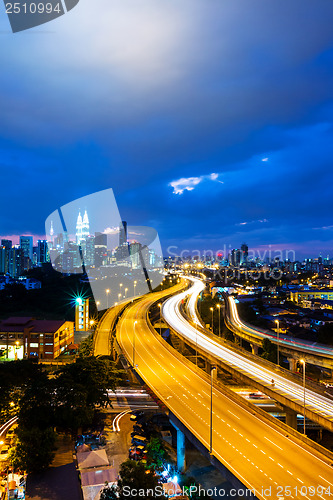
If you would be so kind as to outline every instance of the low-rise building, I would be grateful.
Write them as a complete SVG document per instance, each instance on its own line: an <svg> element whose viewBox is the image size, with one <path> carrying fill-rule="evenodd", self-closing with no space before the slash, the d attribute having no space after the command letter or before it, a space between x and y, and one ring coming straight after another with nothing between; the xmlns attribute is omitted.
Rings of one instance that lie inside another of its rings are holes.
<svg viewBox="0 0 333 500"><path fill-rule="evenodd" d="M74 343L74 323L69 321L61 320L40 320L29 317L11 317L0 322L0 354L2 358L11 360L20 359L56 359L70 344Z"/></svg>

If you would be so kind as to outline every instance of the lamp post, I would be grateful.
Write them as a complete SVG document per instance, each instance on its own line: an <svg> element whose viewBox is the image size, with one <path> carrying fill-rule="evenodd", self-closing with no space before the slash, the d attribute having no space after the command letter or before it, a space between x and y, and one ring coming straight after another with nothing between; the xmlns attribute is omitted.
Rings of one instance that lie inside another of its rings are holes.
<svg viewBox="0 0 333 500"><path fill-rule="evenodd" d="M137 321L134 322L133 335L133 357L132 355L133 361L133 369L135 369L135 347L136 331L136 325Z"/></svg>
<svg viewBox="0 0 333 500"><path fill-rule="evenodd" d="M162 305L160 302L158 305L159 309L159 313L160 325L160 337L161 335L161 309Z"/></svg>
<svg viewBox="0 0 333 500"><path fill-rule="evenodd" d="M211 402L210 407L210 455L214 454L213 453L213 374L216 369L217 369L216 366L212 366L211 369L211 391L210 398Z"/></svg>
<svg viewBox="0 0 333 500"><path fill-rule="evenodd" d="M304 359L301 359L300 362L303 366L303 394L304 398L303 409L304 419L303 426L303 430L304 436L306 433L306 424L305 419L306 401L306 389L305 382L306 368L306 364Z"/></svg>
<svg viewBox="0 0 333 500"><path fill-rule="evenodd" d="M119 284L120 290L120 295L122 295L122 288L123 284L121 283Z"/></svg>
<svg viewBox="0 0 333 500"><path fill-rule="evenodd" d="M134 296L135 298L135 292L137 281L134 281L133 286Z"/></svg>
<svg viewBox="0 0 333 500"><path fill-rule="evenodd" d="M123 294L119 293L118 294L118 301L122 300L121 299L121 295Z"/></svg>
<svg viewBox="0 0 333 500"><path fill-rule="evenodd" d="M127 294L128 288L125 288L125 298L126 300L126 296Z"/></svg>
<svg viewBox="0 0 333 500"><path fill-rule="evenodd" d="M212 332L214 333L213 318L214 308L212 307L211 306L210 310L212 313Z"/></svg>
<svg viewBox="0 0 333 500"><path fill-rule="evenodd" d="M108 296L109 298L110 289L106 289L107 303L107 310L109 307L109 303Z"/></svg>
<svg viewBox="0 0 333 500"><path fill-rule="evenodd" d="M220 313L221 305L219 304L217 304L217 306L219 314L219 337L221 337L221 326Z"/></svg>
<svg viewBox="0 0 333 500"><path fill-rule="evenodd" d="M279 326L279 320L275 320L275 321L277 325L277 342L278 340L277 345L277 364L279 367L279 335L280 331Z"/></svg>

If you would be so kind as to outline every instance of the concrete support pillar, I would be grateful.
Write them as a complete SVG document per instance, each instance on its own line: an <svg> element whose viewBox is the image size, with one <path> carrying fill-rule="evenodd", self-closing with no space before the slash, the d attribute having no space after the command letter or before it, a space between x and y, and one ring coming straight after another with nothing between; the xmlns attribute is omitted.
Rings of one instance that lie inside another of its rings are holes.
<svg viewBox="0 0 333 500"><path fill-rule="evenodd" d="M293 358L288 358L289 366L289 370L294 373L296 372L297 360Z"/></svg>
<svg viewBox="0 0 333 500"><path fill-rule="evenodd" d="M258 345L251 343L253 344L249 344L251 345L252 353L252 354L257 355L258 355L259 346Z"/></svg>
<svg viewBox="0 0 333 500"><path fill-rule="evenodd" d="M181 472L185 472L186 467L185 450L186 452L185 441L185 436L183 432L178 429L177 430L177 467Z"/></svg>
<svg viewBox="0 0 333 500"><path fill-rule="evenodd" d="M297 412L289 408L285 408L286 416L286 424L293 428L293 429L297 430Z"/></svg>

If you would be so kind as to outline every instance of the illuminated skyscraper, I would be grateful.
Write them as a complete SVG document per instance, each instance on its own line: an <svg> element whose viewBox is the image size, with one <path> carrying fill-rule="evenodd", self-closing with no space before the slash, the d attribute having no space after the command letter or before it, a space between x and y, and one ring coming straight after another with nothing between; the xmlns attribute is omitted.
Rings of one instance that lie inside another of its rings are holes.
<svg viewBox="0 0 333 500"><path fill-rule="evenodd" d="M82 226L82 239L86 239L89 235L89 221L87 212L86 210L83 217Z"/></svg>
<svg viewBox="0 0 333 500"><path fill-rule="evenodd" d="M82 239L82 235L83 223L81 213L79 212L76 225L76 243L79 245L81 243Z"/></svg>

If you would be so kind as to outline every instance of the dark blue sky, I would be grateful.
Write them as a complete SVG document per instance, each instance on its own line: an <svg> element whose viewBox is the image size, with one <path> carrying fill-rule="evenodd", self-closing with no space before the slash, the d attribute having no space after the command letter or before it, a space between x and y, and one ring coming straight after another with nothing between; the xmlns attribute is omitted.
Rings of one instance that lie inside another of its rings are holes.
<svg viewBox="0 0 333 500"><path fill-rule="evenodd" d="M158 230L165 251L169 245L178 245L180 249L214 249L238 246L245 240L251 248L292 248L299 256L333 253L332 191L333 181L333 1L325 0L81 0L78 6L65 16L34 30L12 35L2 4L0 12L1 53L0 114L1 190L0 235L28 233L43 235L45 218L56 208L77 198L111 186L114 190L122 217L132 225L149 225Z"/></svg>

